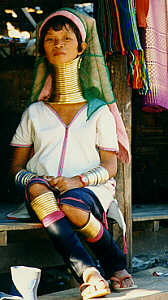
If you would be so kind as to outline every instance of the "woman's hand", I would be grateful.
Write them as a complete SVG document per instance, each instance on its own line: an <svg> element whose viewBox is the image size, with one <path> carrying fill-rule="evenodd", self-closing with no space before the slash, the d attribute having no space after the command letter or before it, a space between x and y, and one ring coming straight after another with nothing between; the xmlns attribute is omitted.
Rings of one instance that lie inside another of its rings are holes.
<svg viewBox="0 0 168 300"><path fill-rule="evenodd" d="M46 179L54 191L55 190L60 190L58 191L62 194L67 191L74 188L78 188L83 187L83 185L80 180L80 178L81 177L77 176L70 178L62 176L55 177L51 176L43 176L44 179Z"/></svg>

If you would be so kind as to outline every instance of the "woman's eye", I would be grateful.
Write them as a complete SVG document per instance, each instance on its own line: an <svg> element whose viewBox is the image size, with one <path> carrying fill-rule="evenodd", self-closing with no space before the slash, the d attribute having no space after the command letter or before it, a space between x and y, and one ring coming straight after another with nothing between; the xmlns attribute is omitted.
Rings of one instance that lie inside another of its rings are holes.
<svg viewBox="0 0 168 300"><path fill-rule="evenodd" d="M52 38L48 38L44 41L49 42L50 42L55 40Z"/></svg>

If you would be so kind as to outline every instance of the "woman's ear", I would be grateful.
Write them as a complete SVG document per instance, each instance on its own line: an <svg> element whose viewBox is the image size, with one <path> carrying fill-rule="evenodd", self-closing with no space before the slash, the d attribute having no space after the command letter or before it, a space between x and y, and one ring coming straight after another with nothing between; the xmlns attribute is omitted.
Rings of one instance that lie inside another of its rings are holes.
<svg viewBox="0 0 168 300"><path fill-rule="evenodd" d="M81 48L82 50L78 52L78 55L81 55L85 50L87 46L87 43L86 42L82 42L81 44Z"/></svg>

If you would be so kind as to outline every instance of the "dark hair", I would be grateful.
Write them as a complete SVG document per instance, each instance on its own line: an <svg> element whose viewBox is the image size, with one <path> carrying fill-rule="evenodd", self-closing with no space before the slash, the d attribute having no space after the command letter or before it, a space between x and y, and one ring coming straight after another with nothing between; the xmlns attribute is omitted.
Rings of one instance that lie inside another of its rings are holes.
<svg viewBox="0 0 168 300"><path fill-rule="evenodd" d="M43 26L43 27L41 31L41 36L39 42L39 49L40 55L44 55L44 39L47 32L51 27L56 31L58 31L62 29L63 27L67 28L66 25L69 25L75 34L78 42L78 51L82 51L81 45L82 41L82 38L79 30L75 24L69 19L63 16L56 16L52 18Z"/></svg>

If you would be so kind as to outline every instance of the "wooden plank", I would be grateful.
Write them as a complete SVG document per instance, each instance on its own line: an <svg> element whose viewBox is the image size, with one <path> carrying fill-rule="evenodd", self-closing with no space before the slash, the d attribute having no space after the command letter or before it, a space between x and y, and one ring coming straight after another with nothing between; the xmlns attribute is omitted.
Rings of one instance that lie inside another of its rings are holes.
<svg viewBox="0 0 168 300"><path fill-rule="evenodd" d="M147 212L156 211L154 212L163 211L168 211L168 205L167 203L163 203L161 204L143 204L135 205L137 204L133 205L132 209L134 213L135 212L143 212L143 211Z"/></svg>
<svg viewBox="0 0 168 300"><path fill-rule="evenodd" d="M159 216L155 215L151 216L147 215L146 216L140 215L142 216L136 216L134 215L132 219L134 223L135 222L149 221L156 220L166 220L168 219L168 215L157 215Z"/></svg>
<svg viewBox="0 0 168 300"><path fill-rule="evenodd" d="M109 295L103 298L104 299L115 300L113 299L120 300L134 300L147 300L145 299L152 300L166 300L168 296L168 292L162 292L158 290L143 289L141 288L142 289L137 289L119 293L115 293L113 292ZM67 290L49 294L43 295L37 298L40 300L63 300L61 299L68 300L81 300L82 298L80 295L79 288L72 288L74 289L69 289ZM93 298L99 300L103 299L101 297L97 297L99 298Z"/></svg>
<svg viewBox="0 0 168 300"><path fill-rule="evenodd" d="M0 222L0 231L6 231L19 230L23 230L38 229L43 228L43 225L40 223L24 223L18 222L19 223L15 222L10 223L12 222L6 223Z"/></svg>
<svg viewBox="0 0 168 300"><path fill-rule="evenodd" d="M145 221L152 220L161 220L168 219L168 206L165 202L165 204L149 204L137 206L136 205L133 207L132 216L133 222Z"/></svg>
<svg viewBox="0 0 168 300"><path fill-rule="evenodd" d="M7 246L7 232L5 231L0 231L0 246Z"/></svg>

